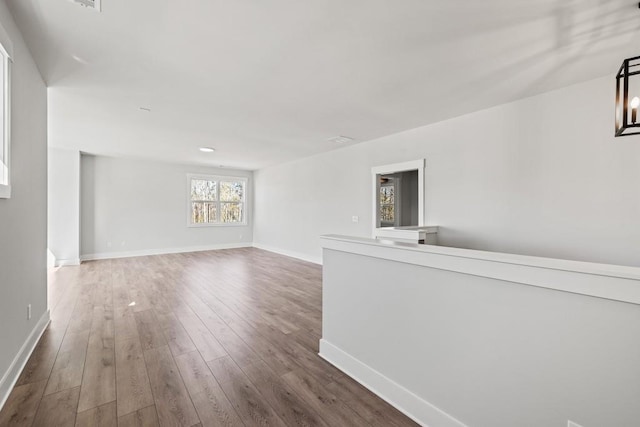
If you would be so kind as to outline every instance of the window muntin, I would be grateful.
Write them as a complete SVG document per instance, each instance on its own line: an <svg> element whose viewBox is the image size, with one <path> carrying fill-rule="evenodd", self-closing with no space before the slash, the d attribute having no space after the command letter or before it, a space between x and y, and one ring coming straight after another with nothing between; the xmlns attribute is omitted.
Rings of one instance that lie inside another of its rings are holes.
<svg viewBox="0 0 640 427"><path fill-rule="evenodd" d="M189 193L189 226L228 225L246 225L246 193L247 179L238 177L188 175Z"/></svg>

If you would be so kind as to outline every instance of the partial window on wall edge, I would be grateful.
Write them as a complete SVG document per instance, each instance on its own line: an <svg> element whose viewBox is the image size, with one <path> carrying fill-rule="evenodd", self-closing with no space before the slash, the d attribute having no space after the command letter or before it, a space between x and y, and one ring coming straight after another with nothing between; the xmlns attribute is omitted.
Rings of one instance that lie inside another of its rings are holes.
<svg viewBox="0 0 640 427"><path fill-rule="evenodd" d="M11 117L10 111L11 107L10 93L11 83L11 60L9 43L4 30L0 27L0 198L10 198L11 194L10 169L10 151L11 133L10 131Z"/></svg>

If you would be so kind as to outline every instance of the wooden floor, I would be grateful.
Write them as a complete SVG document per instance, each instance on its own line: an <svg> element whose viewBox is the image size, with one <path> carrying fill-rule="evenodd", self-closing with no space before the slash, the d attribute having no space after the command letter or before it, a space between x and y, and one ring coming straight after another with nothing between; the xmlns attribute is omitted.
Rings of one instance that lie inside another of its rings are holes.
<svg viewBox="0 0 640 427"><path fill-rule="evenodd" d="M63 267L50 274L49 297L52 320L0 414L0 426L219 426L415 426L410 420L318 356L318 341L321 335L321 267L253 248L88 262L79 267Z"/></svg>

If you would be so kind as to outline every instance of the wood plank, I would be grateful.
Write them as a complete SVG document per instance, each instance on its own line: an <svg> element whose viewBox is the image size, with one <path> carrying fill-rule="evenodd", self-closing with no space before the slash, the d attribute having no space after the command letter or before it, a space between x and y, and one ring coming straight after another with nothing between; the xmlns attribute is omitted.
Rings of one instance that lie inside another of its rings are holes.
<svg viewBox="0 0 640 427"><path fill-rule="evenodd" d="M53 331L51 325L43 334L40 340L22 372L17 382L18 386L48 379L52 370L64 335L64 331L54 330Z"/></svg>
<svg viewBox="0 0 640 427"><path fill-rule="evenodd" d="M184 382L190 395L206 392L219 387L218 383L207 365L202 358L198 351L194 351L174 358Z"/></svg>
<svg viewBox="0 0 640 427"><path fill-rule="evenodd" d="M72 426L75 424L76 414L79 397L80 387L65 390L45 396L40 403L33 425L34 427Z"/></svg>
<svg viewBox="0 0 640 427"><path fill-rule="evenodd" d="M218 369L221 358L208 363L214 366L215 371L224 373L225 381L220 382L221 387L243 422L248 426L260 425L261 426L282 426L286 425L246 376L240 368L229 358L225 358L224 368Z"/></svg>
<svg viewBox="0 0 640 427"><path fill-rule="evenodd" d="M139 339L138 330L134 313L132 309L128 307L114 310L114 315L115 337L116 341L132 339Z"/></svg>
<svg viewBox="0 0 640 427"><path fill-rule="evenodd" d="M54 393L63 390L77 387L81 385L86 355L89 335L89 330L88 329L78 332L67 332L65 336L58 354L45 391L45 395Z"/></svg>
<svg viewBox="0 0 640 427"><path fill-rule="evenodd" d="M16 387L12 391L4 406L0 412L0 426L30 426L34 420L38 406L43 395L47 379L42 381L31 383Z"/></svg>
<svg viewBox="0 0 640 427"><path fill-rule="evenodd" d="M279 416L290 426L329 426L310 406L307 402L303 401L289 385L281 380L264 362L259 362L242 368L248 377L268 403L274 408Z"/></svg>
<svg viewBox="0 0 640 427"><path fill-rule="evenodd" d="M80 283L80 295L79 295L74 309L68 325L66 333L79 333L90 329L93 311L93 294L95 290L92 283Z"/></svg>
<svg viewBox="0 0 640 427"><path fill-rule="evenodd" d="M294 340L300 345L307 349L310 352L314 354L319 354L319 342L321 336L309 331L297 331L289 336Z"/></svg>
<svg viewBox="0 0 640 427"><path fill-rule="evenodd" d="M403 427L417 427L418 425L399 411L369 391L364 387L351 378L345 376L339 379L335 382L327 385L327 389L356 412L372 426L384 427L388 426Z"/></svg>
<svg viewBox="0 0 640 427"><path fill-rule="evenodd" d="M155 427L159 426L155 405L154 406L150 406L121 417L118 420L118 427Z"/></svg>
<svg viewBox="0 0 640 427"><path fill-rule="evenodd" d="M234 408L221 388L213 389L206 392L196 394L192 396L192 400L196 408L198 415L204 426L226 426L230 427L241 426L247 425L242 422Z"/></svg>
<svg viewBox="0 0 640 427"><path fill-rule="evenodd" d="M194 351L196 350L196 347L188 334L182 325L172 312L169 312L165 317L165 324L164 333L168 344L174 356L176 356Z"/></svg>
<svg viewBox="0 0 640 427"><path fill-rule="evenodd" d="M183 426L192 426L200 421L193 405L190 399L177 367L168 346L164 346L145 351L144 355L158 415L160 425Z"/></svg>
<svg viewBox="0 0 640 427"><path fill-rule="evenodd" d="M201 301L197 303L190 302L191 307L200 320L222 346L227 354L231 355L236 362L241 366L253 363L259 361L260 357L219 317L213 311L213 310Z"/></svg>
<svg viewBox="0 0 640 427"><path fill-rule="evenodd" d="M143 350L147 350L160 347L167 345L167 343L162 330L156 317L152 309L143 311L135 312L135 316L138 332Z"/></svg>
<svg viewBox="0 0 640 427"><path fill-rule="evenodd" d="M244 375L243 371L240 368L230 356L224 356L226 357L219 358L212 361L206 362L219 384L232 381L238 376Z"/></svg>
<svg viewBox="0 0 640 427"><path fill-rule="evenodd" d="M314 376L318 380L324 384L328 384L341 377L345 374L323 359L319 357L317 353L310 352L309 350L290 337L282 334L278 331L268 328L269 332L261 332L269 337L270 341L277 343L277 347L288 355L295 365Z"/></svg>
<svg viewBox="0 0 640 427"><path fill-rule="evenodd" d="M101 307L95 307L88 347L84 372L82 382L78 412L82 412L116 400L116 377L115 354L115 336L112 309Z"/></svg>
<svg viewBox="0 0 640 427"><path fill-rule="evenodd" d="M140 281L136 281L135 284L129 283L129 296L132 303L135 303L131 306L134 312L140 312L148 310L153 308L144 292L140 288L145 285Z"/></svg>
<svg viewBox="0 0 640 427"><path fill-rule="evenodd" d="M198 352L194 351L183 355L176 358L176 362L188 391L203 425L236 426L243 424L232 405L229 401L208 367Z"/></svg>
<svg viewBox="0 0 640 427"><path fill-rule="evenodd" d="M117 411L116 403L114 400L113 402L78 413L75 426L78 427L117 427L118 423L116 411Z"/></svg>
<svg viewBox="0 0 640 427"><path fill-rule="evenodd" d="M287 373L281 377L291 388L291 389L308 403L310 407L317 411L328 424L334 426L340 425L359 426L365 427L369 425L365 420L343 402L334 395L323 385L313 377L301 370L297 370Z"/></svg>
<svg viewBox="0 0 640 427"><path fill-rule="evenodd" d="M117 412L119 417L154 404L153 396L151 390L142 348L137 338L125 340L116 342L116 369L117 405Z"/></svg>
<svg viewBox="0 0 640 427"><path fill-rule="evenodd" d="M208 361L227 355L226 349L217 341L206 327L196 315L189 308L184 308L179 310L174 310L174 312L189 335L192 341L205 360Z"/></svg>

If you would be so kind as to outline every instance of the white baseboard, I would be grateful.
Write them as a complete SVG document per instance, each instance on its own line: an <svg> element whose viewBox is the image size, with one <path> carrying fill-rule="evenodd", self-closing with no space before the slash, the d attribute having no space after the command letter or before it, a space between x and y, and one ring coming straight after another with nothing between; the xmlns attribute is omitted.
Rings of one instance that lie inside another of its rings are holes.
<svg viewBox="0 0 640 427"><path fill-rule="evenodd" d="M154 249L133 251L100 253L81 255L81 261L85 261L111 259L145 256L179 253L183 253L204 251L224 249L228 249L252 247L253 243L248 242L244 243L237 243L221 244L175 248L170 248Z"/></svg>
<svg viewBox="0 0 640 427"><path fill-rule="evenodd" d="M299 259L305 261L320 265L322 265L322 257L314 257L304 254L297 252L282 249L254 242L253 247L286 256Z"/></svg>
<svg viewBox="0 0 640 427"><path fill-rule="evenodd" d="M77 259L56 259L54 265L55 263L55 267L68 266L76 266L80 265L81 261L79 258L75 258Z"/></svg>
<svg viewBox="0 0 640 427"><path fill-rule="evenodd" d="M21 373L50 321L50 313L48 309L41 317L22 346L9 367L0 380L0 410L2 409Z"/></svg>
<svg viewBox="0 0 640 427"><path fill-rule="evenodd" d="M325 340L321 338L319 355L345 373L390 404L421 425L427 427L467 427L466 425L413 393L357 359Z"/></svg>

